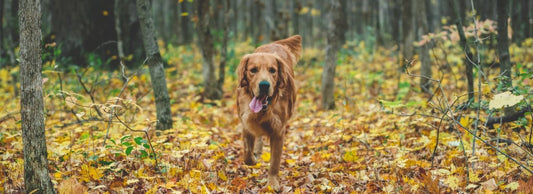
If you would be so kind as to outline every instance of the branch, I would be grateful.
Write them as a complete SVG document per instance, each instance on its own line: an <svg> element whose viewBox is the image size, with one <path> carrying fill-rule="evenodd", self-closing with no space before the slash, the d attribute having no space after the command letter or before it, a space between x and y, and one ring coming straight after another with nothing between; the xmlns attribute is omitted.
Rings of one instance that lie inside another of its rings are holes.
<svg viewBox="0 0 533 194"><path fill-rule="evenodd" d="M153 156L156 166L155 164L156 172L159 167L157 158L157 154L156 154L152 144L151 141L151 139L148 133L149 129L152 128L152 124L148 125L150 126L145 129L147 130L135 130L130 127L124 122L120 119L118 115L117 116L115 112L115 116L119 122L129 130L133 132L140 132L144 133L147 139L149 145L151 149Z"/></svg>
<svg viewBox="0 0 533 194"><path fill-rule="evenodd" d="M498 117L489 117L484 125L490 129L492 129L494 128L494 124L502 122L503 123L515 121L524 116L527 111L528 113L531 108L532 107L526 107L528 108L524 108L519 111L515 112L514 111L510 114Z"/></svg>
<svg viewBox="0 0 533 194"><path fill-rule="evenodd" d="M125 73L125 67L122 61L120 63L122 68L121 69L122 75L125 80L126 80L120 92L119 93L115 102L114 105L117 105L119 101L121 96L128 84L131 76L136 75L134 74L130 75L130 77L126 76ZM115 109L115 106L111 106L111 111L109 115L109 120L105 137L103 144L104 148L106 144L106 140L107 140L109 136L109 132L113 117Z"/></svg>

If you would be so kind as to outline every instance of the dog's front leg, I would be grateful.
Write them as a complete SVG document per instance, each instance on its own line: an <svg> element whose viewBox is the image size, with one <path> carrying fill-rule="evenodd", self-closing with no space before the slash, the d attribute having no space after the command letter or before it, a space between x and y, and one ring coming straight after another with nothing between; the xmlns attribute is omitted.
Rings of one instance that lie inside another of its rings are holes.
<svg viewBox="0 0 533 194"><path fill-rule="evenodd" d="M256 137L245 129L243 128L243 133L244 153L244 163L247 165L255 165L256 163L255 157L253 153L254 151L254 144Z"/></svg>
<svg viewBox="0 0 533 194"><path fill-rule="evenodd" d="M283 135L271 135L270 138L271 155L270 166L268 176L268 181L267 185L271 187L271 188L275 190L279 190L280 189L279 178L279 173L281 157L283 149L284 137Z"/></svg>

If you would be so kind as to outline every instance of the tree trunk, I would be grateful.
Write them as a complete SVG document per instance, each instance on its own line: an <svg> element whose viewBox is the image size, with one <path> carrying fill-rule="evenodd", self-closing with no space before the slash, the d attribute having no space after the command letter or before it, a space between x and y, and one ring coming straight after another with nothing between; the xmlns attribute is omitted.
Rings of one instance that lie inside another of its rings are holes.
<svg viewBox="0 0 533 194"><path fill-rule="evenodd" d="M384 46L388 46L389 39L385 37L391 34L389 19L389 1L387 0L379 0L378 3L379 10L378 13L378 23L376 31L377 39L377 45Z"/></svg>
<svg viewBox="0 0 533 194"><path fill-rule="evenodd" d="M300 20L300 12L302 8L302 4L301 4L300 0L296 0L292 1L292 22L293 34L300 34L299 22Z"/></svg>
<svg viewBox="0 0 533 194"><path fill-rule="evenodd" d="M209 0L199 0L195 1L197 8L196 10L198 19L196 27L198 35L199 43L202 53L203 62L202 65L202 70L204 81L204 91L203 96L208 99L213 100L222 98L222 90L218 87L217 80L215 75L214 54L214 46L213 39L209 25L211 21L211 17L209 11L209 7L210 3Z"/></svg>
<svg viewBox="0 0 533 194"><path fill-rule="evenodd" d="M498 34L497 38L498 44L498 55L500 63L500 76L502 76L502 82L505 88L512 87L511 65L510 60L509 48L508 27L508 20L509 14L508 16L509 2L506 0L497 0L497 13L498 17L497 26Z"/></svg>
<svg viewBox="0 0 533 194"><path fill-rule="evenodd" d="M439 6L444 3L441 2L439 1L430 0L426 0L428 8L426 13L430 14L429 15L429 32L438 32L440 27L441 20L441 9L443 9L443 8Z"/></svg>
<svg viewBox="0 0 533 194"><path fill-rule="evenodd" d="M123 60L125 56L124 51L123 43L122 38L121 19L120 20L121 12L122 11L120 8L123 3L122 0L115 0L114 9L115 26L115 30L117 34L117 52L120 60Z"/></svg>
<svg viewBox="0 0 533 194"><path fill-rule="evenodd" d="M154 23L153 23L150 10L151 10L148 0L137 0L137 9L142 33L143 41L147 59L146 60L146 64L148 64L150 73L151 81L155 99L158 122L156 128L159 130L163 130L172 128L172 116L170 108L170 101L167 87L165 71L159 50L156 40Z"/></svg>
<svg viewBox="0 0 533 194"><path fill-rule="evenodd" d="M222 89L223 87L224 82L225 78L225 70L226 64L228 60L227 51L229 35L229 22L231 11L230 0L225 0L222 2L223 10L223 36L221 52L221 56L219 70L218 84L218 88Z"/></svg>
<svg viewBox="0 0 533 194"><path fill-rule="evenodd" d="M402 30L402 53L403 63L406 63L413 55L414 30L413 21L414 19L412 15L413 14L412 5L412 1L410 0L402 0L402 26L401 24Z"/></svg>
<svg viewBox="0 0 533 194"><path fill-rule="evenodd" d="M4 30L3 21L2 21L4 17L4 0L0 0L0 64L3 64L3 60L4 56L3 57L4 49L3 45L4 43ZM0 65L0 69L2 66L3 65Z"/></svg>
<svg viewBox="0 0 533 194"><path fill-rule="evenodd" d="M182 38L182 44L189 44L193 42L193 35L192 30L191 32L192 26L190 16L192 11L191 10L191 3L187 1L184 1L180 3L181 7L180 10L181 8L182 13L188 13L185 15L181 16L181 26L182 34L181 32Z"/></svg>
<svg viewBox="0 0 533 194"><path fill-rule="evenodd" d="M328 110L335 109L334 92L335 82L334 84L335 71L337 60L337 53L341 47L345 40L345 33L347 29L347 24L345 18L344 8L346 4L346 0L331 0L330 3L329 25L328 27L326 52L325 61L324 67L322 75L322 85L321 89L322 97L322 108Z"/></svg>
<svg viewBox="0 0 533 194"><path fill-rule="evenodd" d="M464 33L462 20L462 16L460 10L460 6L458 0L452 0L450 3L452 4L451 7L455 16L455 22L460 38L460 42L461 46L465 51L466 55L464 60L463 61L464 64L466 68L467 86L468 97L468 101L474 102L474 96L473 81L474 83L473 74L473 66L471 62L467 59L472 59L473 61L473 56L471 51L467 44L467 41Z"/></svg>
<svg viewBox="0 0 533 194"><path fill-rule="evenodd" d="M431 61L429 53L429 48L430 44L429 42L419 47L419 52L421 64L421 72L420 87L423 92L430 93L431 91L431 83L430 78L432 78ZM426 12L426 5L425 0L414 0L414 13L416 16L418 27L417 32L418 30L417 37L423 37L421 36L429 33L428 26L428 22Z"/></svg>
<svg viewBox="0 0 533 194"><path fill-rule="evenodd" d="M136 9L136 5L127 0L116 0L114 8L115 26L114 24L115 31L117 35L117 50L118 56L122 59L126 66L131 67L138 67L144 61L145 57L139 20Z"/></svg>
<svg viewBox="0 0 533 194"><path fill-rule="evenodd" d="M25 189L26 193L55 193L48 169L47 148L45 135L44 108L42 85L41 39L41 5L40 0L20 0L19 5L20 11L19 15L20 35L20 59L21 65L20 69L21 81L21 120L24 160L24 175Z"/></svg>

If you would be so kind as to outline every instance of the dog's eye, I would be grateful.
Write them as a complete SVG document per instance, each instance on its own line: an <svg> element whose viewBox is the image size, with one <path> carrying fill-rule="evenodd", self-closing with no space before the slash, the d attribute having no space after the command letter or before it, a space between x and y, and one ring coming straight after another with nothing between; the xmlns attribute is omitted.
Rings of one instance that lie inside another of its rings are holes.
<svg viewBox="0 0 533 194"><path fill-rule="evenodd" d="M269 72L273 74L276 73L276 69L272 68L271 69L270 67Z"/></svg>
<svg viewBox="0 0 533 194"><path fill-rule="evenodd" d="M258 71L258 69L257 68L253 68L249 71L251 71L251 73L257 73Z"/></svg>

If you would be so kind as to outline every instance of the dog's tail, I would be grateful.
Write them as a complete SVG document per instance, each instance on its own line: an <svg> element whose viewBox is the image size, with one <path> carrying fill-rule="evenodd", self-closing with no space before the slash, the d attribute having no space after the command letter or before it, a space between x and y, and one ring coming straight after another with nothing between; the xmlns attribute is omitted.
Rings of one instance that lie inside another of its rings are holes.
<svg viewBox="0 0 533 194"><path fill-rule="evenodd" d="M275 42L275 43L287 46L292 54L295 56L297 62L300 59L302 51L302 45L301 43L302 39L300 35L295 35L288 38L276 41Z"/></svg>

